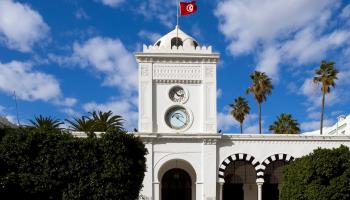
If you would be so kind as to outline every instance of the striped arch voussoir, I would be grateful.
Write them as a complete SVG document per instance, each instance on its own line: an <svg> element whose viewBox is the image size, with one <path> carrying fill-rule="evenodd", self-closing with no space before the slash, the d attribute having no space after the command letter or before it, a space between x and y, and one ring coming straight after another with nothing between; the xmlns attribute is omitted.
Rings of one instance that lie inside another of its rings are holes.
<svg viewBox="0 0 350 200"><path fill-rule="evenodd" d="M282 154L276 154L272 155L264 160L261 165L260 169L258 171L258 178L263 178L265 170L269 164L275 161L282 161L289 162L294 160L294 157L286 154L280 153Z"/></svg>
<svg viewBox="0 0 350 200"><path fill-rule="evenodd" d="M254 158L256 157L250 156L252 155L241 153L237 153L239 154L234 154L227 157L221 164L219 168L218 176L220 179L224 179L224 173L227 166L231 163L235 161L244 161L248 162L254 167L256 171L260 163Z"/></svg>

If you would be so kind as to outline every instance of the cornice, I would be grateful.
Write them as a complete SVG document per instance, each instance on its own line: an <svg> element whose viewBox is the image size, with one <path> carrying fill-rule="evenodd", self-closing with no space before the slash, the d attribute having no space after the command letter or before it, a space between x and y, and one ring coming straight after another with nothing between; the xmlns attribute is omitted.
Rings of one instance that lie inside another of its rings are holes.
<svg viewBox="0 0 350 200"><path fill-rule="evenodd" d="M135 56L138 62L150 62L171 63L207 63L214 64L218 62L220 57L220 54L216 53L210 54L180 53L136 53Z"/></svg>
<svg viewBox="0 0 350 200"><path fill-rule="evenodd" d="M164 139L172 140L173 139L185 139L189 140L194 139L192 140L207 139L215 139L219 142L228 141L257 141L264 142L262 141L270 142L287 141L285 142L294 141L302 141L309 142L318 141L339 142L343 141L344 142L350 142L350 136L316 136L294 135L284 135L262 134L237 134L233 135L212 133L206 134L182 133L156 133L158 134L152 133L133 133L137 136L141 138L145 138Z"/></svg>

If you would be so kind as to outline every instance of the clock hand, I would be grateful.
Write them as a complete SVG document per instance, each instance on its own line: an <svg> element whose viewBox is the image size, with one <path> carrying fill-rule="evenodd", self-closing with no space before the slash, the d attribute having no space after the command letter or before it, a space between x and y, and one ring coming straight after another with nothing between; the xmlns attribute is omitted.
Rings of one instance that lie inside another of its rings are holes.
<svg viewBox="0 0 350 200"><path fill-rule="evenodd" d="M179 116L176 116L177 121L178 120L184 124L185 124L185 122L181 120Z"/></svg>

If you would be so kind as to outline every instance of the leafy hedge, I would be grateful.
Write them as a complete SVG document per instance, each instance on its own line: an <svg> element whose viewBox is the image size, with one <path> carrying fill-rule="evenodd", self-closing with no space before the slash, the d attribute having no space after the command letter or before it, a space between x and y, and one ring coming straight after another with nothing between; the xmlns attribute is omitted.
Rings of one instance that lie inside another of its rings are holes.
<svg viewBox="0 0 350 200"><path fill-rule="evenodd" d="M57 131L48 131L44 132L34 129L20 128L18 129L0 129L0 195L1 199L26 199L30 200L67 199L71 200L78 199L106 199L131 200L136 199L142 186L145 169L145 155L147 152L142 142L134 136L118 131L110 132L105 134L100 138L88 137L90 138L74 138L70 134Z"/></svg>
<svg viewBox="0 0 350 200"><path fill-rule="evenodd" d="M284 168L284 172L282 188L280 199L285 200L350 200L350 152L348 147L342 146L335 149L317 149L311 154L295 160L290 164Z"/></svg>

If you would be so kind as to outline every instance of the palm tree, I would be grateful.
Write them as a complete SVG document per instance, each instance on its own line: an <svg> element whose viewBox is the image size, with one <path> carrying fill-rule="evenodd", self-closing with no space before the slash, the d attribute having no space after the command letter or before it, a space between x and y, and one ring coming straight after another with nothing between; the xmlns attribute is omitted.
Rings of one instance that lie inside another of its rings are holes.
<svg viewBox="0 0 350 200"><path fill-rule="evenodd" d="M69 126L71 130L76 131L90 132L94 132L94 121L88 117L87 116L83 116L80 118L73 118L74 121L73 121L66 119L66 121L71 125Z"/></svg>
<svg viewBox="0 0 350 200"><path fill-rule="evenodd" d="M271 126L270 124L269 130L275 134L299 134L300 132L299 123L294 119L293 118L291 114L287 114L283 113L278 116L276 122L275 120Z"/></svg>
<svg viewBox="0 0 350 200"><path fill-rule="evenodd" d="M113 115L112 111L105 112L99 111L95 111L91 113L90 113L94 122L94 130L97 131L105 132L113 130L123 130L123 121L124 121L120 115Z"/></svg>
<svg viewBox="0 0 350 200"><path fill-rule="evenodd" d="M271 80L264 72L254 71L250 76L253 82L251 86L248 87L247 92L247 93L251 93L254 95L254 99L257 101L259 109L259 132L261 135L261 106L262 102L266 101L267 96L271 94L273 87Z"/></svg>
<svg viewBox="0 0 350 200"><path fill-rule="evenodd" d="M250 107L248 103L243 97L240 96L234 100L234 104L230 104L231 110L230 114L232 115L234 119L238 121L240 124L240 129L242 134L243 132L243 123L245 119L245 117L250 111Z"/></svg>
<svg viewBox="0 0 350 200"><path fill-rule="evenodd" d="M338 72L334 67L335 62L332 62L322 61L319 68L315 70L316 76L313 78L313 82L317 84L322 84L321 90L322 92L322 108L321 112L320 129L320 133L322 136L324 110L325 98L326 93L329 93L331 87L335 88L335 80L338 79L337 76Z"/></svg>
<svg viewBox="0 0 350 200"><path fill-rule="evenodd" d="M41 115L38 116L40 117L35 116L35 120L29 120L31 124L31 125L28 126L42 131L59 130L60 130L60 125L64 124L60 120L51 118L52 117L44 117Z"/></svg>

